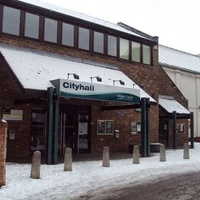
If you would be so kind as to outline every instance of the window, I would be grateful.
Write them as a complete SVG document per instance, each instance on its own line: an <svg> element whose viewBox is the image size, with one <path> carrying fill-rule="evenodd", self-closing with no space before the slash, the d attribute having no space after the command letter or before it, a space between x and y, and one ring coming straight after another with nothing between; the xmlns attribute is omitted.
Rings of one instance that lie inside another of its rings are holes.
<svg viewBox="0 0 200 200"><path fill-rule="evenodd" d="M140 62L140 56L141 58L140 53L141 48L140 45L141 47L140 43L134 42L131 43L132 53L132 61L139 62Z"/></svg>
<svg viewBox="0 0 200 200"><path fill-rule="evenodd" d="M104 53L104 35L105 34L101 33L94 31L94 52L100 53Z"/></svg>
<svg viewBox="0 0 200 200"><path fill-rule="evenodd" d="M79 27L78 42L78 48L86 50L89 50L89 30L84 28Z"/></svg>
<svg viewBox="0 0 200 200"><path fill-rule="evenodd" d="M73 47L74 45L74 26L70 24L64 23L62 25L62 44L65 45Z"/></svg>
<svg viewBox="0 0 200 200"><path fill-rule="evenodd" d="M28 13L26 13L25 18L25 36L28 37L38 39L39 37L39 16L37 15L32 14Z"/></svg>
<svg viewBox="0 0 200 200"><path fill-rule="evenodd" d="M56 43L57 41L57 21L47 18L45 18L44 33L44 40L50 42Z"/></svg>
<svg viewBox="0 0 200 200"><path fill-rule="evenodd" d="M20 10L9 7L4 6L3 15L3 25L2 30L5 34L6 33L19 36L20 32Z"/></svg>
<svg viewBox="0 0 200 200"><path fill-rule="evenodd" d="M146 64L150 65L151 63L151 53L150 46L144 45L143 46L143 63Z"/></svg>
<svg viewBox="0 0 200 200"><path fill-rule="evenodd" d="M108 55L113 56L115 56L116 58L117 54L117 38L113 36L108 35L108 45L107 49L108 51Z"/></svg>
<svg viewBox="0 0 200 200"><path fill-rule="evenodd" d="M120 58L122 59L129 60L129 40L124 39L120 38Z"/></svg>

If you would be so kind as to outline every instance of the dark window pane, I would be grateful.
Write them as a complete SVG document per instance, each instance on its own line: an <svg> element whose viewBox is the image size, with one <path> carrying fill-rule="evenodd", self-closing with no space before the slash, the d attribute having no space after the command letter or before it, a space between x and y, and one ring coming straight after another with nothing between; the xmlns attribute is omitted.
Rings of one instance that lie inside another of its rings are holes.
<svg viewBox="0 0 200 200"><path fill-rule="evenodd" d="M74 45L74 26L69 24L63 23L62 32L62 44L65 45L73 47Z"/></svg>
<svg viewBox="0 0 200 200"><path fill-rule="evenodd" d="M150 65L151 63L151 53L150 46L144 45L143 46L143 63L146 64Z"/></svg>
<svg viewBox="0 0 200 200"><path fill-rule="evenodd" d="M4 6L3 17L3 26L2 31L5 33L7 33L19 36L20 24L20 10Z"/></svg>
<svg viewBox="0 0 200 200"><path fill-rule="evenodd" d="M104 34L102 33L96 32L95 30L94 35L94 52L103 53L104 53Z"/></svg>
<svg viewBox="0 0 200 200"><path fill-rule="evenodd" d="M132 61L139 62L140 62L140 49L141 51L140 43L134 42L132 42Z"/></svg>
<svg viewBox="0 0 200 200"><path fill-rule="evenodd" d="M25 20L25 36L32 38L38 39L39 37L39 16L37 15L32 14L28 13L26 13Z"/></svg>
<svg viewBox="0 0 200 200"><path fill-rule="evenodd" d="M113 36L108 35L108 55L113 56L115 56L116 58L117 54L117 38Z"/></svg>
<svg viewBox="0 0 200 200"><path fill-rule="evenodd" d="M79 28L79 33L78 44L78 48L86 50L89 50L89 30L84 28Z"/></svg>
<svg viewBox="0 0 200 200"><path fill-rule="evenodd" d="M129 41L125 39L120 38L120 58L128 60L129 58Z"/></svg>
<svg viewBox="0 0 200 200"><path fill-rule="evenodd" d="M45 18L45 22L44 35L44 40L47 41L56 43L57 41L57 21L47 18Z"/></svg>

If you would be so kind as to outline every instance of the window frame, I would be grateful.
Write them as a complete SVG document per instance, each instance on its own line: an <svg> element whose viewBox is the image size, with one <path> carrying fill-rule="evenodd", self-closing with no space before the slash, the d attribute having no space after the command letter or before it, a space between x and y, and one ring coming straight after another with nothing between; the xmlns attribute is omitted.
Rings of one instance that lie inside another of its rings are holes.
<svg viewBox="0 0 200 200"><path fill-rule="evenodd" d="M53 43L54 44L58 44L58 20L50 18L51 17L44 17L44 22L43 27L44 31L43 34L43 38L44 42ZM51 40L50 42L50 40L46 40L45 37L45 19L51 20L56 22L56 34L55 32L56 37L55 42Z"/></svg>
<svg viewBox="0 0 200 200"><path fill-rule="evenodd" d="M92 38L92 50L93 52L98 54L105 55L105 33L99 31L93 30L92 33L93 31ZM94 50L95 40L95 32L103 35L102 40L102 46L103 44L102 48L102 52L99 52Z"/></svg>
<svg viewBox="0 0 200 200"><path fill-rule="evenodd" d="M142 44L142 62L140 62L144 65L146 65L151 66L152 64L152 47L151 46L146 44ZM149 55L149 63L144 63L144 46L148 46L149 48L149 52L150 50Z"/></svg>
<svg viewBox="0 0 200 200"><path fill-rule="evenodd" d="M130 40L128 39L122 38L124 37L119 37L119 59L122 60L131 62L130 61ZM121 42L120 41L122 41L123 40L129 42L127 43L128 49L127 50L128 52L127 59L126 59L122 57L121 56Z"/></svg>
<svg viewBox="0 0 200 200"><path fill-rule="evenodd" d="M66 22L61 21L61 31L60 29L61 35L59 36L60 38L61 46L65 46L71 48L75 48L76 46L76 41L75 43L76 37L76 26L73 24ZM67 45L68 44L63 44L63 24L67 24L73 26L73 46Z"/></svg>
<svg viewBox="0 0 200 200"><path fill-rule="evenodd" d="M24 19L22 24L23 28L23 34L22 35L26 38L32 39L35 40L40 40L40 20L41 16L31 12L25 11L24 14ZM38 38L30 37L25 35L26 29L26 20L27 14L26 16L27 13L30 14L38 16L39 20L38 21Z"/></svg>
<svg viewBox="0 0 200 200"><path fill-rule="evenodd" d="M118 58L118 37L110 34L107 34L106 37L106 43L105 48L106 48L105 52L106 54L105 55L110 57L117 58ZM115 48L116 52L116 55L114 55L108 54L108 47L109 41L108 43L109 38L108 40L109 36L112 37L116 38L116 50Z"/></svg>
<svg viewBox="0 0 200 200"><path fill-rule="evenodd" d="M4 6L2 5L0 5L0 33L2 33L3 19L3 14Z"/></svg>
<svg viewBox="0 0 200 200"><path fill-rule="evenodd" d="M13 35L11 36L21 37L21 36L22 30L21 32L22 28L21 29L22 25L22 10L17 8L5 5L3 5L2 9L2 13L1 28L1 32L4 34ZM3 27L4 17L5 7L11 8L12 9L19 10L19 34L20 35L11 33L5 32L3 31Z"/></svg>
<svg viewBox="0 0 200 200"><path fill-rule="evenodd" d="M142 55L141 57L142 51L142 44L138 42L130 40L132 41L130 41L131 45L130 49L131 53L130 54L131 58L131 62L141 63L141 61ZM139 44L139 61L133 60L133 55L134 53L132 48L134 46L131 44L135 43Z"/></svg>
<svg viewBox="0 0 200 200"><path fill-rule="evenodd" d="M77 47L79 50L86 51L91 51L92 42L90 41L92 41L91 38L91 33L90 29L87 28L82 26L77 26L77 30L78 28L77 32L78 36L77 34ZM79 45L80 37L79 39L80 28L83 29L88 30L88 49L82 48L79 47Z"/></svg>

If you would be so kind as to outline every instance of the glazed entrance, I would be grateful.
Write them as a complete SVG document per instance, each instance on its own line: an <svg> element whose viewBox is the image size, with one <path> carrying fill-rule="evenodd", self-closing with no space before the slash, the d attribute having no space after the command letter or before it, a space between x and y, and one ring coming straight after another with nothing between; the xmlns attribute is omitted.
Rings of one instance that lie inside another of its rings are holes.
<svg viewBox="0 0 200 200"><path fill-rule="evenodd" d="M60 155L64 155L65 148L69 147L70 148L71 148L74 154L85 153L89 153L89 114L85 112L78 111L72 112L73 111L63 112L60 115L60 125L59 144L59 151Z"/></svg>
<svg viewBox="0 0 200 200"><path fill-rule="evenodd" d="M85 153L90 153L90 144L89 127L90 115L89 108L84 107L70 106L70 108L66 107L62 108L59 117L59 122L58 145L58 154L63 156L66 148L71 147L74 154ZM41 110L36 110L32 112L32 122L31 145L31 152L38 150L45 156L45 151L47 144L47 125L46 112Z"/></svg>

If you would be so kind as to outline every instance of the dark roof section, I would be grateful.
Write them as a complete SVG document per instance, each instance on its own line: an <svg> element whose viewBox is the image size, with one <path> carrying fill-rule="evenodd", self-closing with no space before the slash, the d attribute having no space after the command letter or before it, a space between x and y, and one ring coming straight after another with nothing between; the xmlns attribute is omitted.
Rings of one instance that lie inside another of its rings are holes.
<svg viewBox="0 0 200 200"><path fill-rule="evenodd" d="M122 22L118 22L117 24L122 27L128 30L137 34L150 40L153 42L158 43L158 37L156 36L152 36L147 34L143 32L128 25Z"/></svg>

